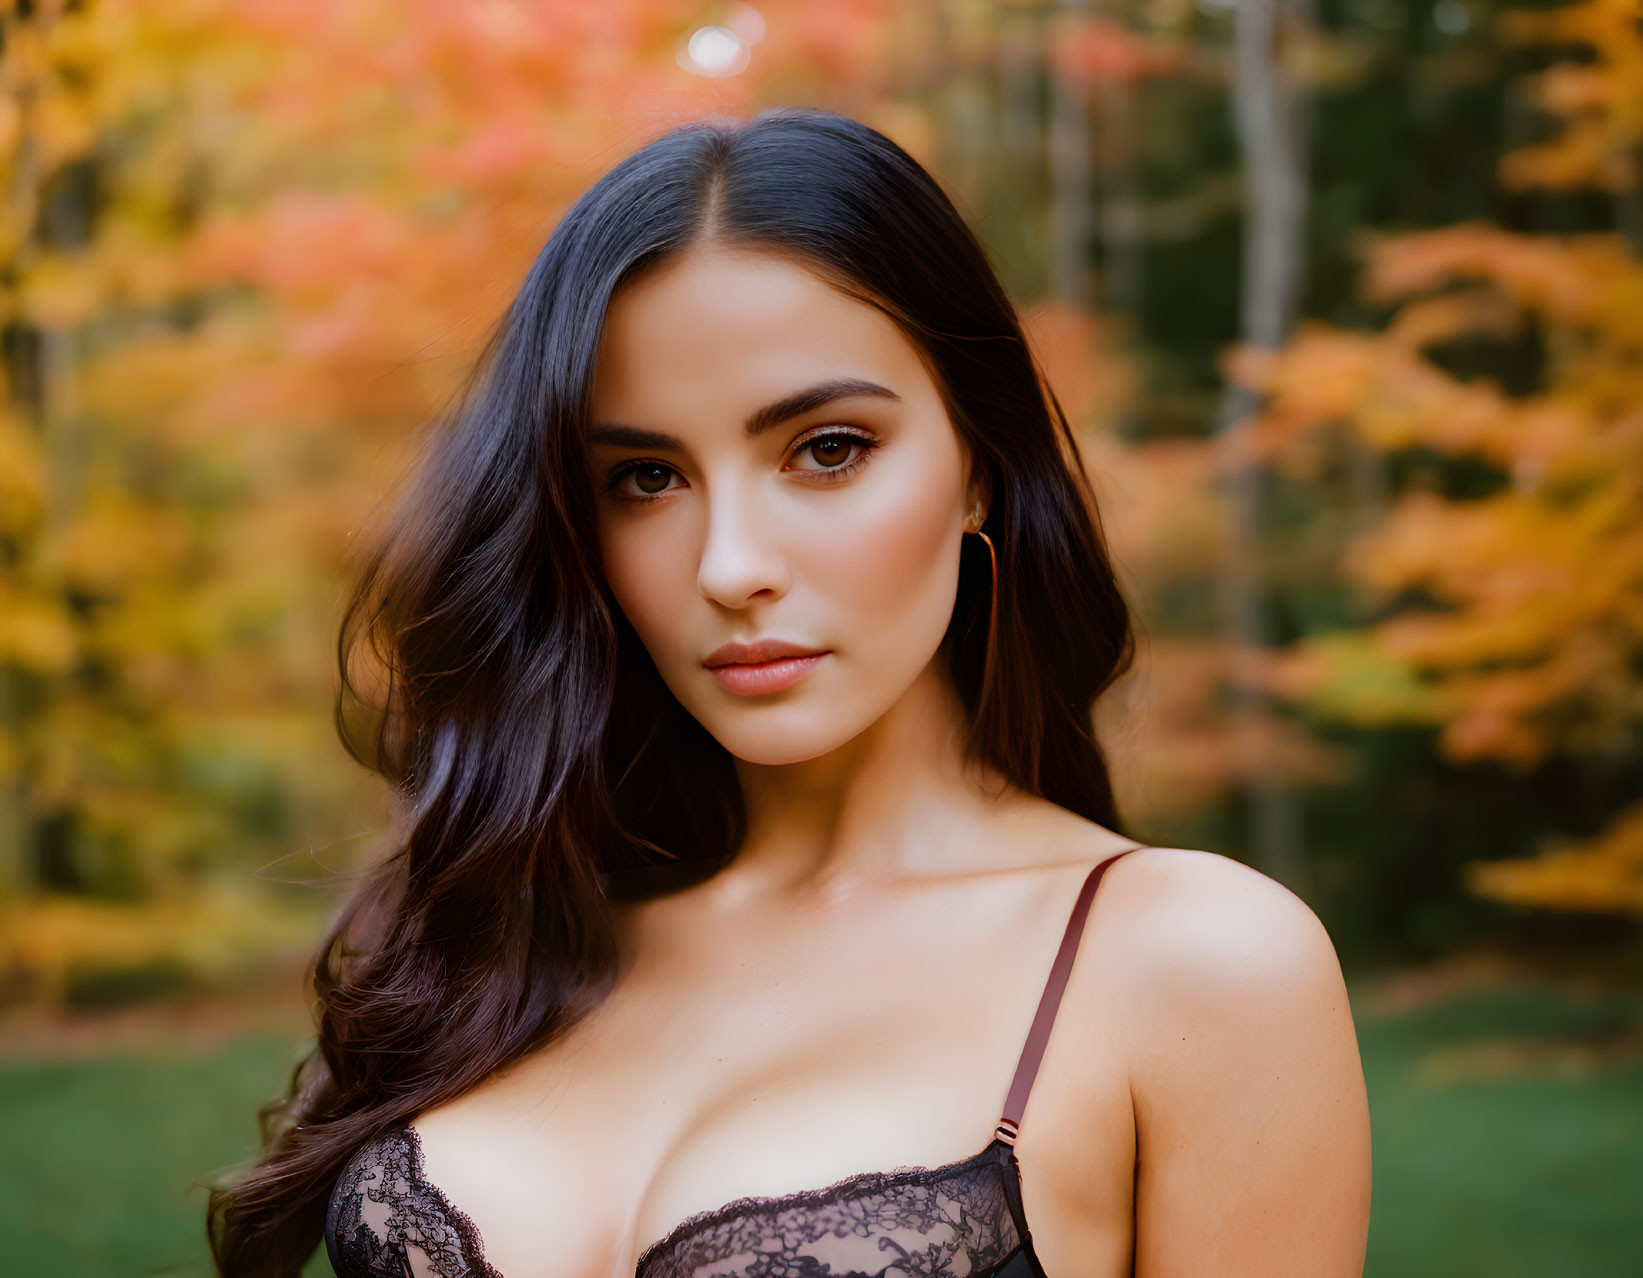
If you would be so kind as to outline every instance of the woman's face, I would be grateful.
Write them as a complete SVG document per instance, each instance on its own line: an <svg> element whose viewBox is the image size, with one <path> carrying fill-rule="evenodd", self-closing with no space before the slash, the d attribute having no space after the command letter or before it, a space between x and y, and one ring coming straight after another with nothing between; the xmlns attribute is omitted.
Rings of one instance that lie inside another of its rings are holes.
<svg viewBox="0 0 1643 1278"><path fill-rule="evenodd" d="M611 591L675 696L733 755L751 762L780 765L816 757L850 740L885 714L932 660L954 609L964 520L973 502L964 450L917 350L889 318L779 255L714 248L691 251L619 290L609 310L597 358L588 457L597 492L599 545ZM759 650L772 640L788 651Z"/></svg>

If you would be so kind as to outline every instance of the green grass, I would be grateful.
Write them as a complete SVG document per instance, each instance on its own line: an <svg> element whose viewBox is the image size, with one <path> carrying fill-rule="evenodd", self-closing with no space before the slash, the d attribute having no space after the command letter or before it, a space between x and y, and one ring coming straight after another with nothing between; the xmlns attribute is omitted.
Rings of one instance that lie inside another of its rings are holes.
<svg viewBox="0 0 1643 1278"><path fill-rule="evenodd" d="M1461 996L1411 1015L1360 1019L1360 1039L1370 1100L1375 1167L1367 1277L1377 1278L1630 1278L1643 1273L1643 1059L1635 1044L1643 1010L1637 998L1583 997L1547 990L1519 989ZM1494 1077L1486 1071L1491 1061L1511 1066ZM1447 1074L1433 1068L1453 1061Z"/></svg>
<svg viewBox="0 0 1643 1278"><path fill-rule="evenodd" d="M178 1049L73 1061L0 1060L0 1265L7 1278L202 1278L212 1272L204 1237L205 1188L196 1183L255 1155L255 1106L280 1090L296 1056L287 1040L257 1035L201 1054ZM321 1252L307 1274L330 1275Z"/></svg>
<svg viewBox="0 0 1643 1278"><path fill-rule="evenodd" d="M1643 1000L1522 988L1462 995L1412 1013L1358 1015L1374 1127L1375 1175L1367 1278L1630 1278L1643 1274L1643 1056L1601 1048L1643 1031ZM17 1278L129 1278L210 1274L203 1238L204 1190L190 1184L253 1155L255 1105L282 1084L291 1056L291 1042L264 1034L205 1052L157 1051L78 1061L0 1060L0 1271ZM307 1273L329 1274L321 1251Z"/></svg>

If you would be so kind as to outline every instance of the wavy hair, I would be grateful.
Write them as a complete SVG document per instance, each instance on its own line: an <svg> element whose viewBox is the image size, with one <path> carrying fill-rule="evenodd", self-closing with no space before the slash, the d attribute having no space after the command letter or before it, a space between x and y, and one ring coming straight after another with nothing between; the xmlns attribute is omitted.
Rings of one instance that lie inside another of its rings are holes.
<svg viewBox="0 0 1643 1278"><path fill-rule="evenodd" d="M730 756L672 697L612 597L600 569L584 442L595 357L607 309L618 287L691 246L710 241L782 254L890 317L920 350L991 497L986 526L999 555L995 631L988 645L989 565L977 539L967 537L944 656L968 716L967 750L1021 788L1116 830L1120 826L1106 762L1092 725L1095 700L1133 661L1134 635L1074 436L980 244L933 177L893 141L863 124L827 111L778 107L749 118L709 118L675 128L622 159L571 206L546 242L454 404L430 429L409 479L362 558L338 637L337 731L352 756L390 782L397 807L390 844L321 940L312 971L318 1034L283 1098L261 1110L262 1158L211 1192L206 1228L218 1271L229 1278L295 1278L319 1241L330 1188L359 1145L553 1041L610 991L617 960L610 905L613 875L665 859L706 860L734 853L745 831L742 799Z"/></svg>

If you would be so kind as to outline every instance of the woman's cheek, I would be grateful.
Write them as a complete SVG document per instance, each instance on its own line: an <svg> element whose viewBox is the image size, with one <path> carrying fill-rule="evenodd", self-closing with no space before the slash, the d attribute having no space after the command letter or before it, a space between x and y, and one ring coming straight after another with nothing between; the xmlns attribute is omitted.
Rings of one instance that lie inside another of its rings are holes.
<svg viewBox="0 0 1643 1278"><path fill-rule="evenodd" d="M661 669L670 665L669 637L676 639L681 618L679 591L694 586L695 575L682 564L682 542L678 537L646 536L644 529L610 527L601 535L604 575L622 612Z"/></svg>
<svg viewBox="0 0 1643 1278"><path fill-rule="evenodd" d="M847 608L856 622L868 622L888 640L905 636L905 624L930 608L946 609L940 620L944 630L956 587L956 549L951 507L957 476L947 482L938 465L926 468L922 482L910 482L906 475L869 493L838 523L837 531L813 547L812 578L827 581L826 595L838 606Z"/></svg>

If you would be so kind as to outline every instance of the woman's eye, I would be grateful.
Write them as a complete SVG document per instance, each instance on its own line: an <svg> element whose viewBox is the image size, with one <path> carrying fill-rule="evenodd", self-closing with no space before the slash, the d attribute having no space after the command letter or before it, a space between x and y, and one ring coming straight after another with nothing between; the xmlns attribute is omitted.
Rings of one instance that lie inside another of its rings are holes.
<svg viewBox="0 0 1643 1278"><path fill-rule="evenodd" d="M671 467L659 463L643 462L626 468L617 474L611 487L620 495L632 498L641 499L657 496L669 490L671 480L678 475Z"/></svg>
<svg viewBox="0 0 1643 1278"><path fill-rule="evenodd" d="M798 464L797 469L815 471L833 471L845 469L860 458L870 445L863 437L849 433L839 432L816 436L802 443L794 455L794 460L801 463L807 459L814 465Z"/></svg>

